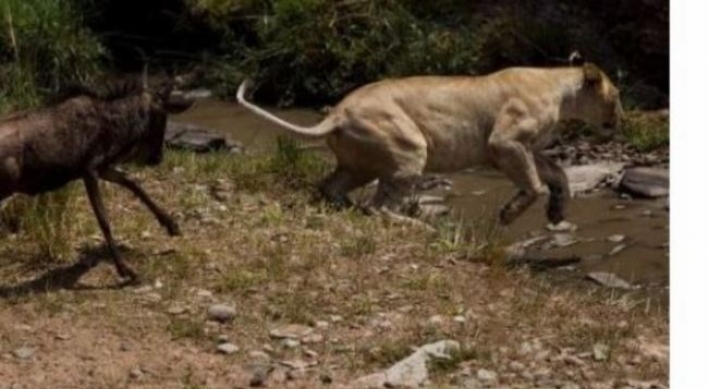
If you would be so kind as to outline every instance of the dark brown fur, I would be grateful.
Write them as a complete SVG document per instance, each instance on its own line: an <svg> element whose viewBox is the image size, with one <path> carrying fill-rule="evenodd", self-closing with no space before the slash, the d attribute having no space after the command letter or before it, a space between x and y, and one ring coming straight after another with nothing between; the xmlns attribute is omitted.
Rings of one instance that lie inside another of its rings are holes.
<svg viewBox="0 0 708 389"><path fill-rule="evenodd" d="M15 114L0 121L0 202L14 193L33 195L54 190L62 187L71 181L82 179L95 214L113 257L119 276L136 279L137 275L122 259L112 236L109 223L98 186L99 179L115 183L129 190L147 206L170 235L180 234L178 225L168 214L153 202L140 186L114 167L120 163L131 162L147 165L157 165L161 160L167 113L175 113L185 110L190 104L172 105L169 101L171 87L166 87L154 93L134 84L124 84L101 92L85 88L71 88L46 108Z"/></svg>

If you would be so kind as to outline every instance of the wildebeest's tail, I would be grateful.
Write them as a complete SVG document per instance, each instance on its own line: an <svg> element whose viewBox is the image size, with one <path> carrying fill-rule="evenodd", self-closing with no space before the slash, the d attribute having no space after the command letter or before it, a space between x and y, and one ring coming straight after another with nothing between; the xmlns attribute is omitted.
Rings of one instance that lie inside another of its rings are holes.
<svg viewBox="0 0 708 389"><path fill-rule="evenodd" d="M321 137L327 135L334 130L337 126L335 122L335 118L331 115L325 118L323 121L316 125L311 127L305 127L290 123L272 114L250 102L245 99L244 95L247 89L252 86L252 81L249 79L245 79L241 84L237 93L237 99L239 103L257 115L296 133L312 137Z"/></svg>

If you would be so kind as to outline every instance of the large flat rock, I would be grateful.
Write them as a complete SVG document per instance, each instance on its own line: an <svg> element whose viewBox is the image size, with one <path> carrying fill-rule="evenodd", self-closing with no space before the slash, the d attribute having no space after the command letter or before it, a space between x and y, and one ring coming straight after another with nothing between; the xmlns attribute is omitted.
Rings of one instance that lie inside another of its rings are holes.
<svg viewBox="0 0 708 389"><path fill-rule="evenodd" d="M664 168L637 167L637 168L628 169L625 173L619 185L619 190L635 196L652 198L669 196L669 170Z"/></svg>

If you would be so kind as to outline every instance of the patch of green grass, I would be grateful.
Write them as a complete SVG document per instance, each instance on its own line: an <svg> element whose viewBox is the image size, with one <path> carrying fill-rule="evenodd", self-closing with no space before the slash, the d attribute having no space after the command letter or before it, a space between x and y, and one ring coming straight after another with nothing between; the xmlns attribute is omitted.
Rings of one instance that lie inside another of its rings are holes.
<svg viewBox="0 0 708 389"><path fill-rule="evenodd" d="M452 372L457 368L460 363L476 359L481 355L478 349L473 347L468 347L462 346L460 349L454 350L448 358L432 358L428 365L430 372L433 377L442 375L446 373Z"/></svg>
<svg viewBox="0 0 708 389"><path fill-rule="evenodd" d="M33 197L25 196L16 196L7 203L0 212L0 223L14 230L28 235L36 244L40 260L48 263L65 262L73 250L73 239L75 230L77 199L80 192L77 184L73 183L61 189Z"/></svg>
<svg viewBox="0 0 708 389"><path fill-rule="evenodd" d="M632 111L625 114L621 124L621 134L632 147L638 151L643 152L651 151L660 147L664 147L669 145L670 137L669 122L667 118L657 113L649 112Z"/></svg>
<svg viewBox="0 0 708 389"><path fill-rule="evenodd" d="M83 26L81 5L71 1L21 0L4 0L0 5L0 55L0 71L0 112L36 106L44 97L55 92L64 85L76 82L86 83L98 73L99 61L104 54L104 50L98 39Z"/></svg>
<svg viewBox="0 0 708 389"><path fill-rule="evenodd" d="M206 339L207 337L203 327L203 323L197 319L186 317L171 317L168 325L167 330L173 340L188 339L200 341Z"/></svg>
<svg viewBox="0 0 708 389"><path fill-rule="evenodd" d="M347 239L341 243L341 254L346 257L359 258L376 253L377 241L373 236L366 234L362 235L354 236Z"/></svg>

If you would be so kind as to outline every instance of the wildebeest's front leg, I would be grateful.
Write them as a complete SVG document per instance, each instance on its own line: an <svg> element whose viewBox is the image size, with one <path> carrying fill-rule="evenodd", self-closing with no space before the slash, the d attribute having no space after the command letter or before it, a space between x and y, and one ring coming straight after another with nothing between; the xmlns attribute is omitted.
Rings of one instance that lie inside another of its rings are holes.
<svg viewBox="0 0 708 389"><path fill-rule="evenodd" d="M138 184L127 177L126 175L119 171L112 168L107 168L100 173L100 177L108 181L119 185L129 190L145 204L157 219L162 226L166 229L170 236L175 236L181 234L178 224L174 220L168 213L158 206Z"/></svg>
<svg viewBox="0 0 708 389"><path fill-rule="evenodd" d="M113 238L105 209L100 192L96 175L91 173L85 175L83 179L91 205L100 227L114 260L115 265L119 276L128 278L132 280L137 280L137 274L130 266L125 263L120 254Z"/></svg>

